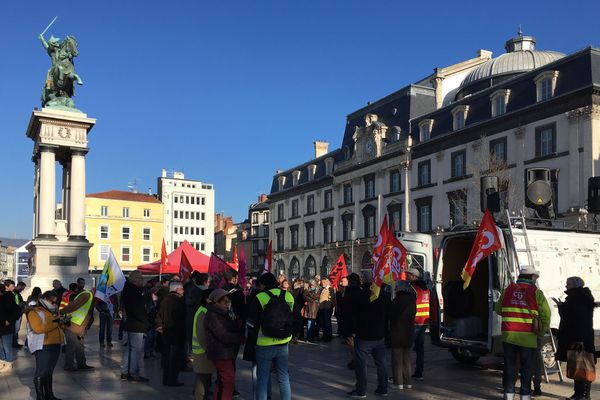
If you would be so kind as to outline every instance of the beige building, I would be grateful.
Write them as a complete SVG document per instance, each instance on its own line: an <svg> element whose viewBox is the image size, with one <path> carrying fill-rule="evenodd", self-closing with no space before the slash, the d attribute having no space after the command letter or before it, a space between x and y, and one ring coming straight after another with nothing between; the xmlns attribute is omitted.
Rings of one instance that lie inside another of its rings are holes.
<svg viewBox="0 0 600 400"><path fill-rule="evenodd" d="M151 195L114 190L86 195L86 215L85 219L86 237L94 245L90 250L90 272L100 273L102 270L111 248L123 271L133 270L139 265L148 263L159 259L163 237L163 204L155 197Z"/></svg>

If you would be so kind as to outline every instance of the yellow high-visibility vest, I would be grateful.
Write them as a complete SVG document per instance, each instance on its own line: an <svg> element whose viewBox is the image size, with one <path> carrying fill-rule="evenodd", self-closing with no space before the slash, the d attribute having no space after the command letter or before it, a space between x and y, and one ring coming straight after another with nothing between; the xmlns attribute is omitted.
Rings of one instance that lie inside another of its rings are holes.
<svg viewBox="0 0 600 400"><path fill-rule="evenodd" d="M192 354L203 354L207 351L200 344L198 339L197 330L197 323L198 319L202 314L206 314L207 310L204 306L200 306L196 312L194 316L193 323L192 349Z"/></svg>

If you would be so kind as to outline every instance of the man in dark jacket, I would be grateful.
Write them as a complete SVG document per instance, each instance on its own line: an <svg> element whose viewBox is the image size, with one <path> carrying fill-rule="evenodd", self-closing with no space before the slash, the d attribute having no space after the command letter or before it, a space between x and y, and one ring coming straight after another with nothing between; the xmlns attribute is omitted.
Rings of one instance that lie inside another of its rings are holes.
<svg viewBox="0 0 600 400"><path fill-rule="evenodd" d="M422 271L416 268L410 268L407 272L407 277L416 294L416 301L418 310L415 318L414 347L416 354L416 362L415 371L413 375L414 380L423 381L424 361L424 350L425 334L429 324L429 290L425 282L422 278Z"/></svg>
<svg viewBox="0 0 600 400"><path fill-rule="evenodd" d="M127 345L123 350L123 357L121 375L121 379L125 379L136 382L147 382L148 379L140 375L140 369L141 359L143 352L144 338L144 334L147 330L148 322L148 313L146 309L146 304L143 291L144 284L141 272L134 271L129 274L129 279L125 284L121 299L121 305L124 316L125 316L124 329L127 335Z"/></svg>
<svg viewBox="0 0 600 400"><path fill-rule="evenodd" d="M409 389L412 387L411 382L411 365L410 350L413 343L416 309L416 294L414 290L408 282L403 280L396 283L396 295L391 304L390 311L390 337L389 342L392 349L392 364L393 386L397 389Z"/></svg>
<svg viewBox="0 0 600 400"><path fill-rule="evenodd" d="M186 345L185 350L189 356L191 353L191 346L194 316L200 304L203 291L208 288L208 274L201 273L195 270L192 273L189 280L184 286L184 296L186 307Z"/></svg>
<svg viewBox="0 0 600 400"><path fill-rule="evenodd" d="M347 284L339 298L336 309L339 309L340 320L344 321L339 330L345 344L350 348L351 360L346 366L350 369L355 369L355 354L354 347L355 335L358 323L356 310L357 310L361 294L361 283L359 275L355 273L352 273L346 278Z"/></svg>
<svg viewBox="0 0 600 400"><path fill-rule="evenodd" d="M15 323L19 318L21 314L20 308L15 301L15 297L12 292L14 289L14 281L8 279L4 281L5 290L0 297L0 358L2 370L6 370L12 366L12 361L14 360L13 343L13 337L15 329Z"/></svg>
<svg viewBox="0 0 600 400"><path fill-rule="evenodd" d="M390 297L387 290L382 288L379 296L375 301L370 301L370 290L364 288L358 298L356 336L355 342L356 362L355 372L356 378L356 389L347 394L353 398L366 398L367 380L367 359L370 354L374 358L377 370L377 387L375 394L387 397L388 379L386 365L386 350L385 339L389 318Z"/></svg>
<svg viewBox="0 0 600 400"><path fill-rule="evenodd" d="M184 364L184 356L185 324L186 309L184 297L184 289L181 281L174 281L169 284L170 294L160 303L158 317L161 325L157 328L162 334L162 340L163 344L162 349L163 385L168 386L182 386L183 383L178 382L178 374Z"/></svg>

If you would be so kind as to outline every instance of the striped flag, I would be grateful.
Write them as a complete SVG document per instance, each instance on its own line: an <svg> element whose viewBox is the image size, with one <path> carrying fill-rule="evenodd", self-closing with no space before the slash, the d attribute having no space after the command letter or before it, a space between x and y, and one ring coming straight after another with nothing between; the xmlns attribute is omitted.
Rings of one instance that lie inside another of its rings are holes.
<svg viewBox="0 0 600 400"><path fill-rule="evenodd" d="M95 297L104 302L109 303L109 297L122 291L126 281L122 271L111 248L108 257L105 262L103 270L98 280L95 293Z"/></svg>

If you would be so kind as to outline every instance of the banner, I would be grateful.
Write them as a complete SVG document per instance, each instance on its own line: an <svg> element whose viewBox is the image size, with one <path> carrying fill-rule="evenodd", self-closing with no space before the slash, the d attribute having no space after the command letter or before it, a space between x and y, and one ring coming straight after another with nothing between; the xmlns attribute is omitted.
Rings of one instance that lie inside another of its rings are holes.
<svg viewBox="0 0 600 400"><path fill-rule="evenodd" d="M224 284L223 273L231 268L229 264L213 253L211 253L211 257L209 263L208 272L211 276L211 280L216 283L217 287L221 288Z"/></svg>
<svg viewBox="0 0 600 400"><path fill-rule="evenodd" d="M495 251L501 248L502 246L499 236L498 229L489 210L487 208L482 219L468 259L462 271L462 278L464 282L463 289L466 289L469 285L478 263Z"/></svg>
<svg viewBox="0 0 600 400"><path fill-rule="evenodd" d="M333 287L338 288L342 278L347 277L348 275L347 268L345 260L345 255L343 252L339 257L337 261L332 267L332 269L329 275L329 278Z"/></svg>
<svg viewBox="0 0 600 400"><path fill-rule="evenodd" d="M405 247L398 241L387 223L387 214L382 224L376 245L374 246L373 253L374 266L373 271L373 282L371 286L371 301L376 300L379 296L380 290L383 284L391 284L392 281L404 280L406 278L405 274L407 251Z"/></svg>
<svg viewBox="0 0 600 400"><path fill-rule="evenodd" d="M184 250L181 253L181 260L180 265L179 274L178 274L181 280L181 282L186 282L189 278L193 270L193 268L187 257Z"/></svg>
<svg viewBox="0 0 600 400"><path fill-rule="evenodd" d="M164 238L163 238L161 250L161 258L160 262L159 275L162 275L163 270L165 270L168 265L168 260L165 242Z"/></svg>
<svg viewBox="0 0 600 400"><path fill-rule="evenodd" d="M104 265L103 270L99 277L94 296L104 302L110 303L109 297L122 291L126 281L122 271L111 249L110 248L108 257Z"/></svg>

